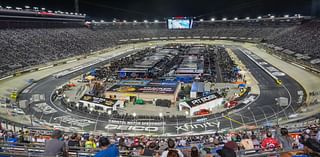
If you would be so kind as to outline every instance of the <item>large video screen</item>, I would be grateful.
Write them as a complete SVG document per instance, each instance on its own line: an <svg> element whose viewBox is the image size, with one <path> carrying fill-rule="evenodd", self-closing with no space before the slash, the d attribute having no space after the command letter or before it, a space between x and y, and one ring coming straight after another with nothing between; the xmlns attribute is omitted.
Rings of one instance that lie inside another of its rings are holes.
<svg viewBox="0 0 320 157"><path fill-rule="evenodd" d="M193 20L191 19L168 19L167 23L168 25L168 29L190 29L192 28Z"/></svg>

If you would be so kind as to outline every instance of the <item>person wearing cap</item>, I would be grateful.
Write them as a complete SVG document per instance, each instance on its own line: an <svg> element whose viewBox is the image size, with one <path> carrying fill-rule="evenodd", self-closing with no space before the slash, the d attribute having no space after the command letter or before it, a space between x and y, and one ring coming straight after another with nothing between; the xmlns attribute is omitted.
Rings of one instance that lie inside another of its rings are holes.
<svg viewBox="0 0 320 157"><path fill-rule="evenodd" d="M52 156L63 155L64 157L68 156L67 150L66 149L65 142L64 142L58 139L62 137L62 132L59 130L55 130L52 132L51 139L46 141L45 144L45 150L44 155L49 157Z"/></svg>
<svg viewBox="0 0 320 157"><path fill-rule="evenodd" d="M114 144L111 144L107 137L100 137L99 142L99 146L101 149L101 151L97 153L96 154L94 157L118 157L119 155L119 151L118 147Z"/></svg>

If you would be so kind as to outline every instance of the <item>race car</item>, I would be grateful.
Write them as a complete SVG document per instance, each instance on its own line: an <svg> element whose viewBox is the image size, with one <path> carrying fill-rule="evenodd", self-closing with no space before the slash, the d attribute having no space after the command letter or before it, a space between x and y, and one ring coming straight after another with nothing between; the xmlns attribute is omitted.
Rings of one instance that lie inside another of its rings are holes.
<svg viewBox="0 0 320 157"><path fill-rule="evenodd" d="M238 106L238 102L236 101L230 101L226 103L225 103L224 107L227 108L231 108L236 106L237 104Z"/></svg>
<svg viewBox="0 0 320 157"><path fill-rule="evenodd" d="M195 115L206 115L210 114L210 111L206 109L202 109L200 110L196 112L195 111Z"/></svg>

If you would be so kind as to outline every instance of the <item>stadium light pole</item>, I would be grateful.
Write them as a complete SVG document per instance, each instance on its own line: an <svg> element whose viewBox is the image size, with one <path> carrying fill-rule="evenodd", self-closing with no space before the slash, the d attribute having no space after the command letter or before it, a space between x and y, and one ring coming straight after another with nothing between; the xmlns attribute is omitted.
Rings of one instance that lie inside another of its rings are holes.
<svg viewBox="0 0 320 157"><path fill-rule="evenodd" d="M256 127L258 126L257 123L256 119L253 112L252 111L250 107L248 107L248 109L251 113L254 119Z"/></svg>
<svg viewBox="0 0 320 157"><path fill-rule="evenodd" d="M136 118L137 114L135 112L132 114L134 118L134 127L136 127ZM136 131L135 129L135 133L136 135Z"/></svg>
<svg viewBox="0 0 320 157"><path fill-rule="evenodd" d="M192 117L190 113L190 116L188 111L185 111L186 116L188 116L189 114L190 118L190 131L192 131Z"/></svg>
<svg viewBox="0 0 320 157"><path fill-rule="evenodd" d="M265 113L263 109L259 107L257 108L263 113L265 118L267 122L269 122Z"/></svg>
<svg viewBox="0 0 320 157"><path fill-rule="evenodd" d="M164 135L164 117L162 112L160 112L159 115L160 119L161 117L163 121L162 130L162 135Z"/></svg>
<svg viewBox="0 0 320 157"><path fill-rule="evenodd" d="M94 132L96 132L97 124L98 124L98 120L101 114L99 111L96 121L96 123L94 128Z"/></svg>

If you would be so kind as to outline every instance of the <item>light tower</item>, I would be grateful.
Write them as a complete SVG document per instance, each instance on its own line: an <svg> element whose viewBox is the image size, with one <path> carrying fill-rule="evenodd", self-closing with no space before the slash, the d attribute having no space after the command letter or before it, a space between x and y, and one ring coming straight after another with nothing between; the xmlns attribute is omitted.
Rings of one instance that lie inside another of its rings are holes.
<svg viewBox="0 0 320 157"><path fill-rule="evenodd" d="M79 0L75 0L74 2L75 8L75 13L79 13Z"/></svg>

